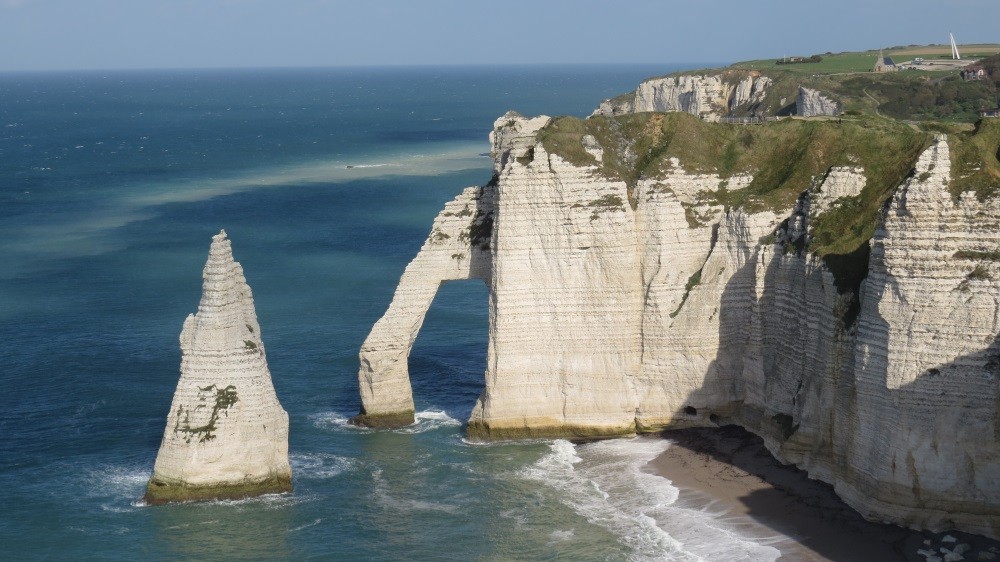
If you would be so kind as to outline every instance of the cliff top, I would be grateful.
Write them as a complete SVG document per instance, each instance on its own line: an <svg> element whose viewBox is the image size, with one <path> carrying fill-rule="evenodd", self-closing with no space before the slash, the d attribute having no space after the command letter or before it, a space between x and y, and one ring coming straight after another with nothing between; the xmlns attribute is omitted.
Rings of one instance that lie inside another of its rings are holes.
<svg viewBox="0 0 1000 562"><path fill-rule="evenodd" d="M728 67L679 72L649 80L686 75L719 76L723 81L733 84L751 74L760 74L774 81L768 88L769 93L762 103L739 108L733 115L780 115L792 113L799 86L821 91L836 100L846 114L878 114L902 120L963 122L972 123L979 119L979 111L998 107L1000 92L1000 44L961 45L962 61L951 61L950 47L937 45L896 47L882 50L883 55L892 59L900 71L873 73L879 50L822 54L736 62ZM974 80L964 80L960 73L971 64L984 68L983 76ZM628 99L634 93L626 93L611 100L617 102Z"/></svg>
<svg viewBox="0 0 1000 562"><path fill-rule="evenodd" d="M868 183L858 196L845 199L815 219L810 251L821 255L850 253L873 236L879 210L899 185L911 174L918 156L932 141L935 134L948 133L954 178L949 188L955 198L969 190L981 199L997 196L1000 183L1000 119L984 120L973 130L930 123L919 126L873 115L847 116L838 123L813 120L783 120L756 126L738 126L706 122L688 113L641 113L586 118L557 117L537 134L546 151L579 166L595 166L597 173L626 182L631 191L640 179L662 177L678 161L687 173L715 173L722 179L717 191L704 194L704 203L754 211L769 209L779 214L791 208L801 193L836 166L862 168ZM605 151L601 162L585 149L584 135L591 135ZM746 188L727 190L727 178L748 174L754 179Z"/></svg>
<svg viewBox="0 0 1000 562"><path fill-rule="evenodd" d="M745 61L735 63L728 68L770 70L780 66L783 71L811 75L824 75L854 73L871 73L874 67L880 52L886 57L890 58L898 65L914 67L909 72L918 72L932 75L955 73L958 69L948 68L954 66L963 67L977 60L1000 54L1000 44L959 45L962 60L953 65L943 63L952 63L950 45L911 45L855 52L824 53L807 56L784 56L780 58Z"/></svg>

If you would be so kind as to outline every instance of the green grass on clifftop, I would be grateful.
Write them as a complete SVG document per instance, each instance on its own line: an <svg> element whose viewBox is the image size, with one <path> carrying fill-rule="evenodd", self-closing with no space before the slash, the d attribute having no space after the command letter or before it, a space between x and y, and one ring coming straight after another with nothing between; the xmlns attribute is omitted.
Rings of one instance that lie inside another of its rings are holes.
<svg viewBox="0 0 1000 562"><path fill-rule="evenodd" d="M872 73L878 50L817 55L821 61L778 65L780 58L738 62L728 67L679 72L667 76L688 75L714 75L732 86L753 73L763 75L772 80L763 101L745 104L732 109L733 115L794 115L796 98L800 86L817 90L838 102L847 114L881 115L903 120L924 121L947 121L973 123L979 119L979 110L997 108L1000 89L1000 45L974 45L963 51L965 59L956 63L936 66L937 70L906 69L898 72ZM901 63L919 56L929 61L950 62L950 55L945 55L940 46L911 46L888 49L884 52ZM986 75L983 80L965 81L958 74L965 65L977 60L977 65L984 68ZM615 104L626 104L634 98L634 91L612 98Z"/></svg>
<svg viewBox="0 0 1000 562"><path fill-rule="evenodd" d="M778 64L784 59L761 59L735 63L730 67L762 70L770 70L776 67L786 71L801 74L831 74L869 72L873 69L879 53L877 49L857 52L825 53L817 55L821 60L817 62L805 62L790 64ZM949 46L936 47L932 46L920 47L912 47L884 49L883 54L893 59L897 65L920 57L930 60L951 59ZM1000 52L1000 45L986 44L982 45L961 45L963 59L973 60L991 56Z"/></svg>
<svg viewBox="0 0 1000 562"><path fill-rule="evenodd" d="M743 190L729 191L723 183L718 192L706 194L705 202L755 212L770 210L780 215L790 212L798 196L826 175L832 166L857 166L863 168L869 182L859 196L845 199L813 223L814 238L809 250L822 255L851 253L873 236L880 207L910 173L919 154L932 141L932 134L893 120L871 116L837 122L788 119L764 125L740 126L705 122L692 115L680 113L645 113L608 117L596 117L585 120L569 117L555 118L538 136L548 152L557 154L577 165L598 165L597 161L583 149L582 136L592 134L606 151L599 172L608 177L625 181L631 190L639 179L660 177L671 167L669 159L676 156L685 170L694 173L717 173L724 179L737 174L752 174L755 180Z"/></svg>
<svg viewBox="0 0 1000 562"><path fill-rule="evenodd" d="M830 53L819 55L822 60L818 62L807 62L792 64L777 64L781 59L769 59L746 61L733 64L733 68L742 68L771 71L776 69L799 74L827 74L853 72L866 72L873 69L878 54L877 50L864 52Z"/></svg>
<svg viewBox="0 0 1000 562"><path fill-rule="evenodd" d="M962 192L973 191L979 200L983 200L1000 196L1000 118L986 118L979 122L974 131L952 134L948 137L951 150L952 174L953 179L949 189L956 199Z"/></svg>

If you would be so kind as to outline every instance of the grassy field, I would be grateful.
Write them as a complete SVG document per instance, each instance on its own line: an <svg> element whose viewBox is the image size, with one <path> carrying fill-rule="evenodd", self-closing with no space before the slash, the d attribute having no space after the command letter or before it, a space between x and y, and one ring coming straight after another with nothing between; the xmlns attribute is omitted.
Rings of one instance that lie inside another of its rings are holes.
<svg viewBox="0 0 1000 562"><path fill-rule="evenodd" d="M949 45L930 45L926 46L917 46L895 47L886 50L887 54L891 53L893 56L908 57L945 56L950 57L951 53ZM990 56L994 54L1000 53L1000 44L970 44L966 45L959 45L959 51L963 58L974 58L977 56Z"/></svg>
<svg viewBox="0 0 1000 562"><path fill-rule="evenodd" d="M829 55L820 55L823 60L817 63L801 63L780 65L776 64L776 59L768 59L740 62L732 65L733 68L741 68L761 70L780 70L805 74L830 74L854 72L866 72L871 70L875 63L877 51L855 53L845 53Z"/></svg>
<svg viewBox="0 0 1000 562"><path fill-rule="evenodd" d="M804 63L777 65L775 59L769 59L746 61L733 64L732 68L740 68L762 70L782 70L802 74L834 74L860 72L870 72L874 66L879 50L869 50L871 51L829 54L821 54L823 61L816 63ZM950 46L917 46L893 48L884 50L884 55L892 57L897 64L910 60L915 57L945 57L950 58ZM960 45L959 48L963 58L975 59L993 55L1000 52L1000 43L990 45Z"/></svg>

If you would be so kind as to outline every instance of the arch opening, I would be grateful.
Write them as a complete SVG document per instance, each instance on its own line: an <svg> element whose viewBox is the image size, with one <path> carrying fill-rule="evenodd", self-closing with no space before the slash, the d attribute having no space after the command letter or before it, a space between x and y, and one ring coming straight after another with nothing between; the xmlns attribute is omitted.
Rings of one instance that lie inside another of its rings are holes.
<svg viewBox="0 0 1000 562"><path fill-rule="evenodd" d="M429 309L408 357L408 367L416 412L444 410L450 417L466 422L477 399L484 389L488 338L488 289L481 279L443 282Z"/></svg>

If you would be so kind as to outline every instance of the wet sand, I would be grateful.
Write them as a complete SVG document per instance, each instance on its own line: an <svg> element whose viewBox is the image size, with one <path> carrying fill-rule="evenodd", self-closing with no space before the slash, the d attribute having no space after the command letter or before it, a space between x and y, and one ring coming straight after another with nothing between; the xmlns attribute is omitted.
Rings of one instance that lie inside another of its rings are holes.
<svg viewBox="0 0 1000 562"><path fill-rule="evenodd" d="M964 533L932 533L915 531L892 525L868 522L836 496L831 485L809 479L804 471L780 463L769 454L760 438L736 426L721 428L700 428L666 431L662 435L672 443L669 449L649 464L646 469L672 481L681 491L679 500L694 505L706 505L713 511L723 511L741 531L759 537L782 552L781 561L926 561L943 560L946 554L957 551L966 560L1000 559L1000 542Z"/></svg>

